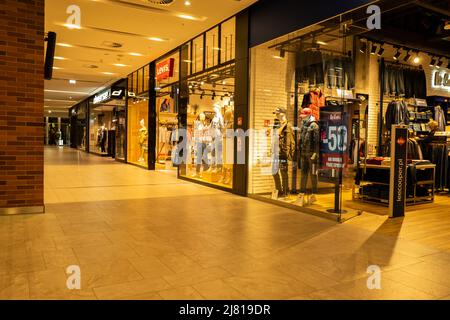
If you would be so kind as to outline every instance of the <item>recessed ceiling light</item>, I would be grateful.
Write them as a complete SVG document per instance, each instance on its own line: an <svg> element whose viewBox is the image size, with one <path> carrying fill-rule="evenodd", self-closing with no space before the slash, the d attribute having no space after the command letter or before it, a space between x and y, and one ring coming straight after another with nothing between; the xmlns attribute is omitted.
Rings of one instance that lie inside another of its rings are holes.
<svg viewBox="0 0 450 320"><path fill-rule="evenodd" d="M185 14L177 14L178 17L183 19L190 20L198 20L197 18L191 15Z"/></svg>
<svg viewBox="0 0 450 320"><path fill-rule="evenodd" d="M148 40L159 42L162 42L167 41L167 40L157 37L149 37Z"/></svg>
<svg viewBox="0 0 450 320"><path fill-rule="evenodd" d="M283 59L283 57L275 55L274 54L273 58L278 59Z"/></svg>
<svg viewBox="0 0 450 320"><path fill-rule="evenodd" d="M185 6L190 6L191 4L192 3L188 0L187 0L184 2Z"/></svg>
<svg viewBox="0 0 450 320"><path fill-rule="evenodd" d="M50 114L53 112L50 110L47 112Z"/></svg>
<svg viewBox="0 0 450 320"><path fill-rule="evenodd" d="M53 58L56 60L67 60L67 58L56 56Z"/></svg>
<svg viewBox="0 0 450 320"><path fill-rule="evenodd" d="M317 41L316 43L320 45L327 45L327 43L323 41Z"/></svg>
<svg viewBox="0 0 450 320"><path fill-rule="evenodd" d="M114 66L121 67L127 67L127 65L119 63L115 63L117 64L114 64Z"/></svg>
<svg viewBox="0 0 450 320"><path fill-rule="evenodd" d="M139 53L132 52L130 53L129 54L129 55L134 56L139 56L137 57L143 56L143 55Z"/></svg>
<svg viewBox="0 0 450 320"><path fill-rule="evenodd" d="M115 75L115 73L109 72L102 72L102 74L109 75Z"/></svg>
<svg viewBox="0 0 450 320"><path fill-rule="evenodd" d="M82 28L78 25L74 24L64 24L65 27L69 29L80 29Z"/></svg>
<svg viewBox="0 0 450 320"><path fill-rule="evenodd" d="M70 82L68 83L72 84L76 84L77 82L77 81L72 79L68 81Z"/></svg>
<svg viewBox="0 0 450 320"><path fill-rule="evenodd" d="M73 94L80 95L85 95L88 93L84 92L71 91L57 90L53 90L45 89L44 91L46 92L61 93Z"/></svg>
<svg viewBox="0 0 450 320"><path fill-rule="evenodd" d="M64 43L57 43L57 46L64 47L68 47L69 48L74 47L72 45Z"/></svg>
<svg viewBox="0 0 450 320"><path fill-rule="evenodd" d="M54 66L53 68L54 70L58 70L62 69L62 68Z"/></svg>

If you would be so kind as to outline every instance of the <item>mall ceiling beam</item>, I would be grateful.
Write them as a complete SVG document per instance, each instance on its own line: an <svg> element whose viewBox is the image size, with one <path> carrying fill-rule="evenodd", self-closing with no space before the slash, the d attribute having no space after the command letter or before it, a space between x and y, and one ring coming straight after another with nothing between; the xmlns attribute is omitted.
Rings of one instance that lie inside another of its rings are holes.
<svg viewBox="0 0 450 320"><path fill-rule="evenodd" d="M383 29L376 32L372 31L365 34L361 34L360 37L369 39L370 40L378 42L384 42L388 44L393 44L409 48L416 49L422 52L437 56L442 56L450 59L450 43L440 44L434 46L428 41L421 39L421 35L414 33L408 32L394 28L384 27Z"/></svg>
<svg viewBox="0 0 450 320"><path fill-rule="evenodd" d="M423 8L433 12L438 13L448 18L450 18L450 11L443 8L437 7L431 4L423 2L423 1L418 0L413 2L415 3L415 4Z"/></svg>

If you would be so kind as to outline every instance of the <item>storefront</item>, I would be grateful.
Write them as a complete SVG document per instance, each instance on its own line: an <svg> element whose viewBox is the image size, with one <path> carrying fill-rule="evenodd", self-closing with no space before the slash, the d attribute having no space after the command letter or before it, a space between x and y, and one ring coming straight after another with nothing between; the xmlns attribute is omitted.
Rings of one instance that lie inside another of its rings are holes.
<svg viewBox="0 0 450 320"><path fill-rule="evenodd" d="M237 52L236 47L237 39L244 38L242 42L243 46L241 51L246 58L248 35L247 12L223 22L183 45L181 49L181 79L179 87L178 120L183 133L173 153L177 159L182 159L179 168L179 177L188 180L212 186L239 194L245 195L246 174L240 175L236 173L246 165L236 163L237 150L245 154L245 136L238 138L235 134L235 129L246 130L244 118L247 112L247 90L236 91L236 76L239 71L242 75L241 82L246 83L247 64L248 60L244 59L237 61ZM242 104L235 103L243 100Z"/></svg>
<svg viewBox="0 0 450 320"><path fill-rule="evenodd" d="M88 125L88 99L82 102L69 109L70 129L70 142L71 148L73 148L84 151L87 151L88 141L87 129Z"/></svg>
<svg viewBox="0 0 450 320"><path fill-rule="evenodd" d="M248 194L253 197L303 211L309 211L344 220L358 214L361 202L376 207L390 204L391 166L391 136L396 124L409 129L409 135L401 144L407 146L406 192L404 202L408 205L432 203L439 200L435 195L435 191L448 191L450 185L447 134L449 89L447 79L450 51L445 39L444 23L448 17L438 10L419 6L408 1L377 1L382 13L383 29L368 30L366 7L358 9L264 42L260 41L261 36L252 42L257 44L250 49L250 127L254 130L249 138ZM423 39L424 34L434 34L435 38Z"/></svg>
<svg viewBox="0 0 450 320"><path fill-rule="evenodd" d="M121 80L111 87L100 92L89 99L89 116L88 139L89 147L88 152L102 156L106 156L114 158L124 161L125 157L125 129L124 125L125 121L126 99L126 80Z"/></svg>
<svg viewBox="0 0 450 320"><path fill-rule="evenodd" d="M126 158L128 163L145 168L149 168L149 130L151 130L151 126L149 126L149 88L150 66L147 65L131 74L128 77L128 91L127 98L128 102L126 127L127 137L127 156Z"/></svg>
<svg viewBox="0 0 450 320"><path fill-rule="evenodd" d="M180 68L180 50L176 49L175 51L159 59L155 62L156 74L155 100L156 126L155 170L171 170L175 173L177 168L173 165L172 158L172 152L178 142L178 132L179 124L178 120L179 108L179 90Z"/></svg>

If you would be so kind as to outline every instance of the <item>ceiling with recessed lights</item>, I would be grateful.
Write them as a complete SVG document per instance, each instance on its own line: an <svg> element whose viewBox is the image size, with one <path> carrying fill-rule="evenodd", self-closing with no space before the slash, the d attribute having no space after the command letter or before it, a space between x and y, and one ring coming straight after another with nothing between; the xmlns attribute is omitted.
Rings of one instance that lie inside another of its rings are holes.
<svg viewBox="0 0 450 320"><path fill-rule="evenodd" d="M256 0L94 0L46 0L46 32L57 32L57 42L52 80L45 82L45 112L52 111L53 115L57 114L66 115L68 108L119 79L125 77L134 70L152 61L209 28L256 2ZM74 12L71 4L79 7L80 26L76 25L76 19L70 19Z"/></svg>

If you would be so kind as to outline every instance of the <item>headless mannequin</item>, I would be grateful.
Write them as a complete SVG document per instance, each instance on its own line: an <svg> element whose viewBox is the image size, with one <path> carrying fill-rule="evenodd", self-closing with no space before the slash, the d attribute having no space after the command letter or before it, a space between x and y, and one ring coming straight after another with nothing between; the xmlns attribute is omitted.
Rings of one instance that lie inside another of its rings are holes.
<svg viewBox="0 0 450 320"><path fill-rule="evenodd" d="M195 122L194 129L194 136L196 148L196 158L195 162L196 166L196 173L194 177L201 178L201 169L203 164L204 170L207 170L207 165L203 157L203 153L206 148L205 137L205 131L207 127L206 122L206 117L204 113L201 113L198 118Z"/></svg>
<svg viewBox="0 0 450 320"><path fill-rule="evenodd" d="M224 121L223 117L221 113L221 108L219 105L215 105L214 108L215 115L211 123L212 136L213 142L212 140L212 145L213 163L214 171L221 171L223 162L222 159L222 152L223 146L222 135L222 131L224 127Z"/></svg>
<svg viewBox="0 0 450 320"><path fill-rule="evenodd" d="M307 202L311 204L317 201L316 197L318 181L317 170L319 153L320 143L319 125L315 121L313 115L302 117L302 126L300 135L299 148L300 159L299 160L299 167L301 170L301 186L299 198L301 205L305 205ZM312 189L308 202L305 197L304 198L306 191L308 176L311 176Z"/></svg>
<svg viewBox="0 0 450 320"><path fill-rule="evenodd" d="M279 197L287 197L289 192L288 171L288 160L292 160L292 156L290 150L295 147L295 143L292 129L289 124L287 120L286 114L282 113L277 113L277 123L279 123L274 126L274 130L277 130L274 136L275 139L278 138L278 150L274 150L274 157L273 162L274 166L272 170L276 190L278 190Z"/></svg>
<svg viewBox="0 0 450 320"><path fill-rule="evenodd" d="M143 118L140 122L139 136L139 140L140 154L138 162L145 162L145 152L148 148L148 131L145 125L145 121Z"/></svg>

